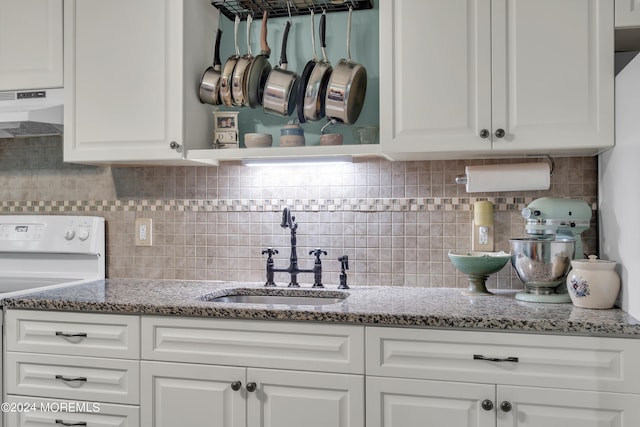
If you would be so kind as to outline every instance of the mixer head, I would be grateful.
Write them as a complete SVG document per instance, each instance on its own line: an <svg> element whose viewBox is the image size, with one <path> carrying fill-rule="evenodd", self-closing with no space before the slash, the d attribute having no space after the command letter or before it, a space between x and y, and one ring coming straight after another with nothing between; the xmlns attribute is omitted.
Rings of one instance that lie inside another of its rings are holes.
<svg viewBox="0 0 640 427"><path fill-rule="evenodd" d="M580 239L580 235L585 231L589 229L592 211L588 204L582 200L544 197L533 200L527 207L522 210L522 215L526 220L525 230L527 234L540 237L552 237L565 236Z"/></svg>

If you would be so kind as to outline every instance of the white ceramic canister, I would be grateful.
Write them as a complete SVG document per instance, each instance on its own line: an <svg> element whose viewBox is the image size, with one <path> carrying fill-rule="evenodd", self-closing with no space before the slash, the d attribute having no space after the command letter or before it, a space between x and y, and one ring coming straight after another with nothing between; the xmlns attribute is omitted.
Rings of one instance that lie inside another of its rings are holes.
<svg viewBox="0 0 640 427"><path fill-rule="evenodd" d="M571 261L572 269L569 273L566 280L568 292L573 303L576 307L595 309L608 309L613 307L620 288L620 280L618 275L615 270L616 261L598 260L596 255L590 255L588 259L576 259Z"/></svg>

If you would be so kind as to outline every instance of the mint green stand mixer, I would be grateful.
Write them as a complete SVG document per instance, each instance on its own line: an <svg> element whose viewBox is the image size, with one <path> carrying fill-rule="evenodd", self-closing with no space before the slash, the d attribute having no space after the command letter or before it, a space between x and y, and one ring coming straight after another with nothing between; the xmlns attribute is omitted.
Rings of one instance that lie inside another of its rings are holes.
<svg viewBox="0 0 640 427"><path fill-rule="evenodd" d="M584 258L582 233L589 229L592 211L588 204L582 200L544 197L536 199L521 211L526 221L525 232L531 238L511 239L511 263L519 278L524 284L525 290L516 294L516 299L527 302L566 303L571 302L565 283L571 260Z"/></svg>

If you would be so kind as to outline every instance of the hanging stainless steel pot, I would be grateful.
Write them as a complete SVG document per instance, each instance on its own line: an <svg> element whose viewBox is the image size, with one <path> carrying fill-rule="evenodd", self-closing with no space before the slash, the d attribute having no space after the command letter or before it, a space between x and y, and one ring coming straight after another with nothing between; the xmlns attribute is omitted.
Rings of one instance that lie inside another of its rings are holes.
<svg viewBox="0 0 640 427"><path fill-rule="evenodd" d="M287 64L286 49L288 34L291 26L291 22L287 21L284 33L280 61L280 65L275 67L270 73L265 86L263 102L263 108L264 112L287 117L291 115L295 109L296 105L296 97L299 77L295 72L287 69Z"/></svg>
<svg viewBox="0 0 640 427"><path fill-rule="evenodd" d="M234 69L240 56L237 40L239 23L241 18L237 15L235 16L234 34L235 54L230 56L227 60L222 71L220 82L220 97L223 104L228 107L233 106L232 90L232 78Z"/></svg>
<svg viewBox="0 0 640 427"><path fill-rule="evenodd" d="M305 94L311 74L318 61L315 42L315 29L314 12L312 8L310 12L311 20L311 35L314 58L307 62L300 76L296 101L297 107L297 115L300 123L305 123L304 104Z"/></svg>
<svg viewBox="0 0 640 427"><path fill-rule="evenodd" d="M201 78L199 89L199 98L201 102L213 105L220 105L221 103L219 88L220 88L221 70L221 64L219 52L221 36L222 36L222 31L218 28L216 35L213 64L212 66L208 67Z"/></svg>
<svg viewBox="0 0 640 427"><path fill-rule="evenodd" d="M339 61L333 71L329 80L327 87L325 111L327 117L335 119L346 124L353 124L358 118L361 112L363 106L366 93L367 79L366 69L362 65L352 61L350 53L350 40L352 7L350 6L349 10L347 32L347 58Z"/></svg>
<svg viewBox="0 0 640 427"><path fill-rule="evenodd" d="M248 76L245 80L245 93L248 100L248 105L252 108L256 108L262 104L265 85L272 68L269 59L271 51L267 41L267 24L268 12L264 10L263 16L260 40L261 44L261 50L260 54L256 56L247 72Z"/></svg>
<svg viewBox="0 0 640 427"><path fill-rule="evenodd" d="M251 25L253 19L251 15L247 15L247 33L246 37L247 43L247 53L238 59L232 74L232 92L233 104L236 106L241 106L248 105L247 95L244 90L246 85L245 82L248 77L247 73L252 63L254 58L251 51L250 34Z"/></svg>
<svg viewBox="0 0 640 427"><path fill-rule="evenodd" d="M326 96L327 86L333 70L326 54L326 11L323 11L320 22L320 37L323 59L315 64L305 88L305 94L302 107L305 119L309 121L315 121L319 120L325 116Z"/></svg>

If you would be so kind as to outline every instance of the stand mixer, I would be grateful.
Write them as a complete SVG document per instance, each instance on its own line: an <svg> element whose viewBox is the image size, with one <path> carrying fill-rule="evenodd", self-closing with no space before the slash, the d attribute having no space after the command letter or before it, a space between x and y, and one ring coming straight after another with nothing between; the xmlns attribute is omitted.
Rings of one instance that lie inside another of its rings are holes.
<svg viewBox="0 0 640 427"><path fill-rule="evenodd" d="M516 299L529 302L564 303L572 302L567 292L565 280L572 259L584 258L582 239L582 233L589 229L592 212L588 204L581 200L543 197L535 200L522 210L522 216L526 219L525 231L531 238L510 240L512 251L511 262L518 276L525 286L525 291L517 294Z"/></svg>

